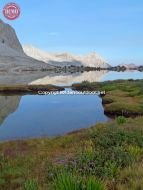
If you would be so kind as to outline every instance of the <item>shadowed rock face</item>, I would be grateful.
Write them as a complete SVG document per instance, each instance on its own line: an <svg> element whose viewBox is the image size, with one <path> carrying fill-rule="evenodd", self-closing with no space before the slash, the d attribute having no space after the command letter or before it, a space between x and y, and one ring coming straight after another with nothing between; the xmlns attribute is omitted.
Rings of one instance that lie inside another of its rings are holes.
<svg viewBox="0 0 143 190"><path fill-rule="evenodd" d="M0 126L4 121L11 113L15 112L19 105L19 104L21 97L19 96L0 96Z"/></svg>

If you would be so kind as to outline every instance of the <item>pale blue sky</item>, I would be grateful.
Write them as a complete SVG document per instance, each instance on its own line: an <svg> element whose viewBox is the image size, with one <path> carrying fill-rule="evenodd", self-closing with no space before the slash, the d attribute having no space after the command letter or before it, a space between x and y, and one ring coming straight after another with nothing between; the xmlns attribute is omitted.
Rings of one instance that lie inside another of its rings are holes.
<svg viewBox="0 0 143 190"><path fill-rule="evenodd" d="M20 5L21 9L21 14L20 18L14 21L9 21L4 18L1 12L4 5L10 1L5 0L1 0L0 7L0 17L14 27L22 44L31 44L35 46L46 50L50 52L61 52L66 51L78 54L83 54L95 51L103 57L108 62L113 64L124 63L129 63L133 62L139 64L143 64L143 0L18 0L14 1Z"/></svg>

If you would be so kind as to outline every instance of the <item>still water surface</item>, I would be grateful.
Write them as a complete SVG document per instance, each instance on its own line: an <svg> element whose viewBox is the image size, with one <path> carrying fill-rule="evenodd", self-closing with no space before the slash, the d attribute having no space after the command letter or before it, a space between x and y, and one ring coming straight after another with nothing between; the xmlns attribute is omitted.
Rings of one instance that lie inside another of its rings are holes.
<svg viewBox="0 0 143 190"><path fill-rule="evenodd" d="M28 138L38 137L45 136L55 136L60 135L76 130L83 128L89 127L99 122L104 122L110 119L104 115L104 111L101 100L97 95L56 95L58 96L50 95L46 96L34 95L27 95L25 96L0 96L0 140L10 140ZM135 71L136 72L106 72L104 71L100 72L96 71L94 72L89 72L67 75L66 74L62 75L48 76L37 80L32 83L35 83L61 85L70 85L73 83L77 83L86 80L91 82L96 81L101 81L121 79L143 79L143 73Z"/></svg>
<svg viewBox="0 0 143 190"><path fill-rule="evenodd" d="M41 96L36 95L32 96L26 95L28 96L17 97L19 96L13 97L0 97L0 101L2 100L3 102L0 103L0 105L5 104L5 112L2 116L0 129L0 140L8 140L26 138L45 136L55 136L64 134L79 129L88 127L98 122L103 122L109 120L104 114L104 110L101 103L101 99L96 95L61 95L53 96L55 95ZM7 105L10 101L14 101L12 105ZM15 112L11 113L12 109ZM5 98L5 103L4 102Z"/></svg>

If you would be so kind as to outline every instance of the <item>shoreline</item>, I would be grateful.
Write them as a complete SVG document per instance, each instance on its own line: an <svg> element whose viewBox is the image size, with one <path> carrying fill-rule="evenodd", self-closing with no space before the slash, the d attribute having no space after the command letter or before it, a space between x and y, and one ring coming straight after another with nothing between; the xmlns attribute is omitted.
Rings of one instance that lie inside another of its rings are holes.
<svg viewBox="0 0 143 190"><path fill-rule="evenodd" d="M28 95L32 94L35 95L33 94L38 94L38 91L42 90L43 91L49 91L47 92L56 91L63 91L64 89L63 87L52 85L48 84L50 85L35 85L27 84L29 85L24 85L18 84L20 85L0 85L0 96L2 93L2 95L6 94L7 95L21 95L30 94Z"/></svg>
<svg viewBox="0 0 143 190"><path fill-rule="evenodd" d="M103 106L105 115L109 116L110 117L122 116L129 117L142 116L143 114L143 106L141 106L141 104L143 97L143 91L142 87L143 79L137 80L132 80L128 79L130 80L119 80L100 82L88 82L86 81L81 83L73 84L70 86L58 86L49 84L47 85L37 85L33 84L21 85L22 84L16 85L0 85L0 95L38 95L38 91L53 92L59 91L63 91L67 88L81 92L84 91L102 91L106 92L105 94L101 95L99 95L102 100L102 104Z"/></svg>
<svg viewBox="0 0 143 190"><path fill-rule="evenodd" d="M143 81L142 79L140 80L120 80L101 82L91 82L91 83L86 81L82 83L78 84L73 84L72 87L73 90L83 91L87 90L92 91L97 91L97 90L106 92L105 95L100 96L102 100L102 104L104 108L104 113L108 116L124 116L128 117L135 116L142 116L143 114L143 107L141 103L143 99L143 90L142 85Z"/></svg>

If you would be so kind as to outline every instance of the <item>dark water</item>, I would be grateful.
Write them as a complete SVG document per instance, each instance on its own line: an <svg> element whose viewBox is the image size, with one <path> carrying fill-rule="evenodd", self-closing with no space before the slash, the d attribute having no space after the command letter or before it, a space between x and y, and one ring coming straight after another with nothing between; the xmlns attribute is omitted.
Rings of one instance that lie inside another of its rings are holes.
<svg viewBox="0 0 143 190"><path fill-rule="evenodd" d="M55 136L60 135L77 130L83 128L89 127L99 122L104 122L110 119L104 115L104 110L102 105L101 100L97 95L52 95L44 96L36 95L28 96L0 96L0 140L10 140L28 138L38 137L45 136ZM96 81L102 81L120 79L143 79L143 73L135 71L136 72L106 72L104 71L100 72L96 71L94 72L76 73L69 75L65 74L61 75L48 76L43 78L36 81L37 82L45 84L68 85L73 83L80 82L86 80L91 82Z"/></svg>

